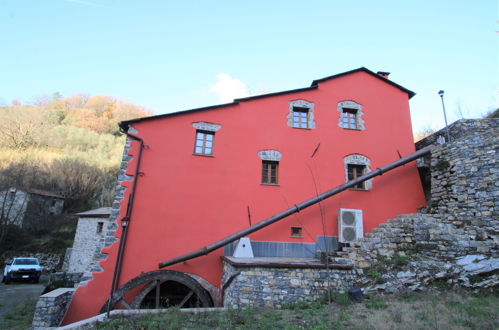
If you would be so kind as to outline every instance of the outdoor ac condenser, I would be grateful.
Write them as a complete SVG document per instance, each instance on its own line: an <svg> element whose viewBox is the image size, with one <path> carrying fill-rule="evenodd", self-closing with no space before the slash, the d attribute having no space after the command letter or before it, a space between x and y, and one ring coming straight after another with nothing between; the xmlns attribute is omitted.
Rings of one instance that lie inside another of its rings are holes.
<svg viewBox="0 0 499 330"><path fill-rule="evenodd" d="M339 242L344 243L349 243L356 242L358 238L363 238L363 227L362 210L352 209L340 209L338 218L339 232Z"/></svg>

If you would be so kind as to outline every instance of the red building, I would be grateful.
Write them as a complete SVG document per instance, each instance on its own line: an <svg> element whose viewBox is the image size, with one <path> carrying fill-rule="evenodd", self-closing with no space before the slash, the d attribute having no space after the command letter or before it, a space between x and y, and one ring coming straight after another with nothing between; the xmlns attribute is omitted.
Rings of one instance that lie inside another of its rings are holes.
<svg viewBox="0 0 499 330"><path fill-rule="evenodd" d="M157 270L159 263L203 247L329 189L414 152L414 147L408 101L414 93L387 79L388 74L361 68L313 81L311 87L238 99L232 103L137 119L121 123L122 128L143 141L143 148L138 140L132 139L127 170L130 180L120 182L125 189L117 222L129 214L128 232L119 274L115 279L117 289L134 279ZM411 163L355 187L250 235L254 255L268 257L311 257L325 246L335 249L343 242L355 240L396 215L415 212L425 201L416 165ZM77 289L65 319L69 323L98 314L109 296L119 248L120 239L102 251L108 257L101 261L103 272L95 272L89 282ZM167 268L185 275L205 288L213 304L220 304L220 299L215 296L221 281L223 248L206 255ZM140 300L154 287L145 280L128 286L117 308L128 305L145 307L148 299ZM161 285L161 291L182 291L173 278ZM134 180L136 185L131 207L127 210ZM117 229L116 237L121 238L121 229Z"/></svg>

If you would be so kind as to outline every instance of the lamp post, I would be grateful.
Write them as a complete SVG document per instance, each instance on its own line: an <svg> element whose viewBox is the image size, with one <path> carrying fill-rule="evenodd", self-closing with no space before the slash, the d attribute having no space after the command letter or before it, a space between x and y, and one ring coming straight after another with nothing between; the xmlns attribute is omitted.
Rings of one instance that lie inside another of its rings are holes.
<svg viewBox="0 0 499 330"><path fill-rule="evenodd" d="M441 89L438 93L441 98L442 105L443 109L445 124L446 133L447 137L447 142L450 142L450 136L447 122L445 106L443 97L444 95L444 91L442 90Z"/></svg>

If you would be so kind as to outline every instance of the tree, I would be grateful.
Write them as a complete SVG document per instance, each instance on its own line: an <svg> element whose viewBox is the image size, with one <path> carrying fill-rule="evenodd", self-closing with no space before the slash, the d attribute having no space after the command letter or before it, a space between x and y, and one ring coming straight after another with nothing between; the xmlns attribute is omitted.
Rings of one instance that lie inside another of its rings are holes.
<svg viewBox="0 0 499 330"><path fill-rule="evenodd" d="M23 217L26 211L27 200L28 198L27 194L13 187L9 187L5 185L0 185L0 246L8 233L12 226L20 226L22 223Z"/></svg>
<svg viewBox="0 0 499 330"><path fill-rule="evenodd" d="M23 106L21 107L12 107L0 109L0 143L2 146L18 150L25 150L30 147L35 147L39 146L43 143L45 132L52 126L46 111L36 107Z"/></svg>

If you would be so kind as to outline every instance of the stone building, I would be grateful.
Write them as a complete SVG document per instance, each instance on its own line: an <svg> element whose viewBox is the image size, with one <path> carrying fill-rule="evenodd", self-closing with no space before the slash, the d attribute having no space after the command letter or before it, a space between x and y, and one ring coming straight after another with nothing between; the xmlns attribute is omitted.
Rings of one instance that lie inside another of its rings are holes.
<svg viewBox="0 0 499 330"><path fill-rule="evenodd" d="M69 273L91 273L98 264L94 255L99 254L104 245L105 235L107 228L113 221L108 220L112 209L109 206L96 209L87 211L76 214L78 217L78 222L73 247L67 250L66 257L67 263L64 270Z"/></svg>
<svg viewBox="0 0 499 330"><path fill-rule="evenodd" d="M37 189L22 189L11 187L0 192L0 206L1 216L5 223L13 224L20 227L24 227L32 225L36 226L37 224L48 216L62 214L65 197L50 192Z"/></svg>

